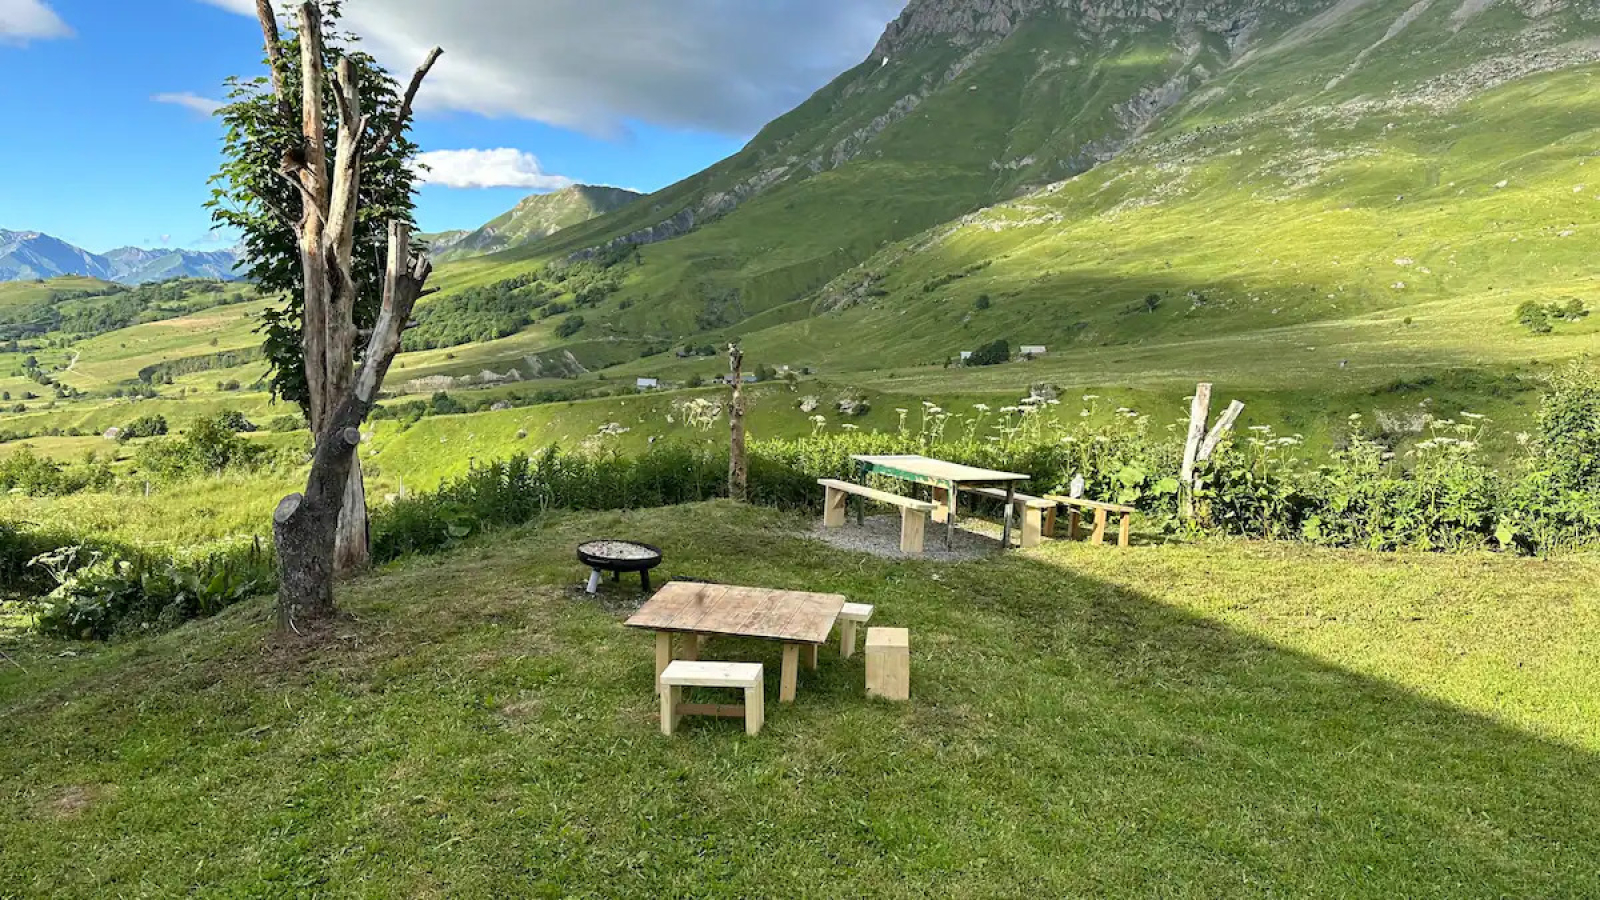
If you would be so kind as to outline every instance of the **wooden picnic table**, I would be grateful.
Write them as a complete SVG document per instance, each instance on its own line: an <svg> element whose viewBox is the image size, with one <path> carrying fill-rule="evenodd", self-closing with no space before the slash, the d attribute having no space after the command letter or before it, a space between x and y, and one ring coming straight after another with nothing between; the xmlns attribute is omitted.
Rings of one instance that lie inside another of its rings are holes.
<svg viewBox="0 0 1600 900"><path fill-rule="evenodd" d="M826 642L848 599L842 595L687 582L674 582L667 584L626 621L626 626L656 631L656 673L658 690L661 674L674 659L673 635L685 637L682 659L698 659L700 643L712 635L778 641L783 644L780 702L794 702L800 656L804 650L808 668L816 669L820 645Z"/></svg>
<svg viewBox="0 0 1600 900"><path fill-rule="evenodd" d="M961 489L985 486L1000 486L1006 491L1003 518L1002 547L1009 547L1016 484L1030 480L1029 475L979 468L917 455L895 455L885 456L857 455L852 457L859 465L864 476L874 474L932 486L935 502L941 504L934 514L934 520L946 522L946 548L952 548L956 524L958 495Z"/></svg>

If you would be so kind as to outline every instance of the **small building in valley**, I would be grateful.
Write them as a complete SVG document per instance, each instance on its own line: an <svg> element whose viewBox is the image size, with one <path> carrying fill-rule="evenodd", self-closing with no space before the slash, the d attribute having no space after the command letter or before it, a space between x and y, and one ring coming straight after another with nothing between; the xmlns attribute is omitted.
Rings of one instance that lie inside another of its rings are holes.
<svg viewBox="0 0 1600 900"><path fill-rule="evenodd" d="M660 385L659 379L651 377L640 377L636 379L636 389L641 391L658 389Z"/></svg>
<svg viewBox="0 0 1600 900"><path fill-rule="evenodd" d="M1026 345L1019 348L1020 356L1025 359L1031 359L1043 356L1047 353L1047 347L1042 345Z"/></svg>

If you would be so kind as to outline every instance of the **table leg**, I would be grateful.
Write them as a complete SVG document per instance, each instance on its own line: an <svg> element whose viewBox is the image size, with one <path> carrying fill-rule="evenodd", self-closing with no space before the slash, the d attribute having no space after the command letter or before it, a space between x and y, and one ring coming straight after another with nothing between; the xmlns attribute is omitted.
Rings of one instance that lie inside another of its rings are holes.
<svg viewBox="0 0 1600 900"><path fill-rule="evenodd" d="M1003 515L1002 549L1009 549L1010 545L1013 511L1015 500L1015 482L1007 482L1006 497Z"/></svg>
<svg viewBox="0 0 1600 900"><path fill-rule="evenodd" d="M819 645L809 644L802 647L801 653L805 662L806 668L813 671L818 669L819 665Z"/></svg>
<svg viewBox="0 0 1600 900"><path fill-rule="evenodd" d="M672 648L673 635L669 632L661 631L656 633L655 664L655 680L657 693L661 691L661 677L665 670L672 660L673 655Z"/></svg>
<svg viewBox="0 0 1600 900"><path fill-rule="evenodd" d="M674 658L693 661L700 659L700 652L703 638L699 635L685 634L680 636L682 641L680 652Z"/></svg>
<svg viewBox="0 0 1600 900"><path fill-rule="evenodd" d="M795 699L800 646L795 644L785 644L783 648L780 688L780 703L793 703Z"/></svg>
<svg viewBox="0 0 1600 900"><path fill-rule="evenodd" d="M947 550L953 550L954 535L956 529L957 513L958 485L952 481L947 487L947 495L948 505L946 519L947 528L946 541Z"/></svg>

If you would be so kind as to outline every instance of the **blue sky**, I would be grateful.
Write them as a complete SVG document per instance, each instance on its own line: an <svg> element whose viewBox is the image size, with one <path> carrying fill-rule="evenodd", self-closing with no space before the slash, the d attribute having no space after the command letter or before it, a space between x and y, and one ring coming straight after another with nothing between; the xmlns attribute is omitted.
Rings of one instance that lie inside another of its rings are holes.
<svg viewBox="0 0 1600 900"><path fill-rule="evenodd" d="M447 51L423 91L414 137L426 152L465 151L432 158L434 171L419 200L419 225L426 230L477 227L532 191L572 181L656 190L734 152L763 124L866 56L900 0L346 0L346 25L364 36L367 48L403 79L433 43ZM0 121L10 125L0 145L0 228L43 231L98 253L123 245L203 247L231 241L209 233L205 180L218 166L220 128L204 111L228 75L260 72L260 31L245 0L0 0Z"/></svg>

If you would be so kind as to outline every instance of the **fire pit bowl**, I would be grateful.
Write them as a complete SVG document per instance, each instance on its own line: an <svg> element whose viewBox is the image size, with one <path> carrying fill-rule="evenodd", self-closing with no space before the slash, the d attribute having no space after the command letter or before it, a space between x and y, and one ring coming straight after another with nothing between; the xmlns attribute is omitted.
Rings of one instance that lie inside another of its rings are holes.
<svg viewBox="0 0 1600 900"><path fill-rule="evenodd" d="M660 565L663 559L662 551L656 547L638 542L612 539L602 539L585 542L577 547L577 556L580 562L592 569L587 585L587 592L593 594L597 592L602 572L611 572L614 580L619 580L622 572L639 572L643 591L650 591L649 571Z"/></svg>

